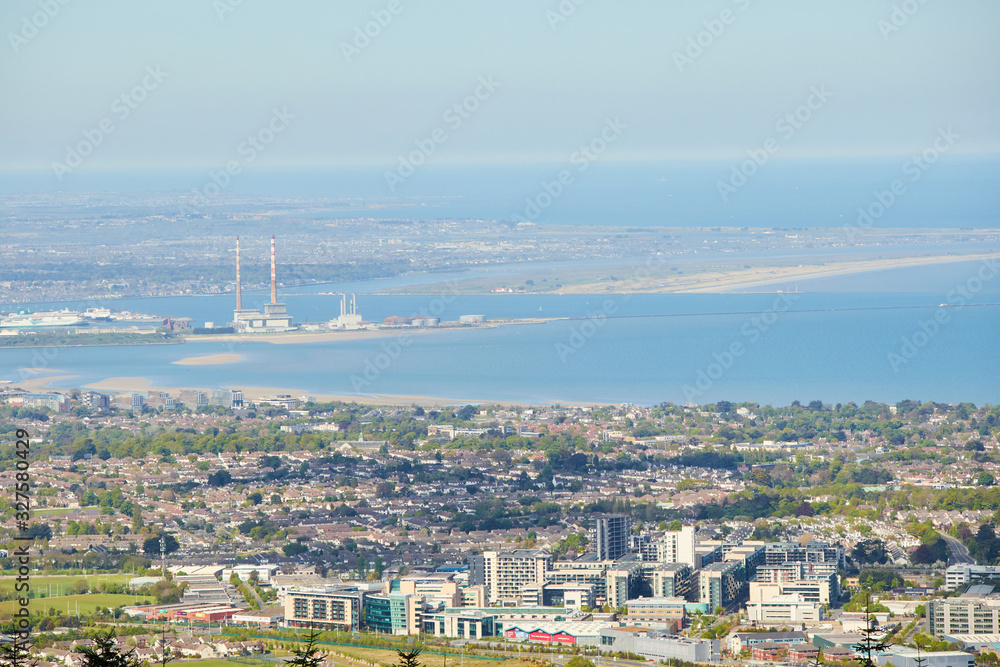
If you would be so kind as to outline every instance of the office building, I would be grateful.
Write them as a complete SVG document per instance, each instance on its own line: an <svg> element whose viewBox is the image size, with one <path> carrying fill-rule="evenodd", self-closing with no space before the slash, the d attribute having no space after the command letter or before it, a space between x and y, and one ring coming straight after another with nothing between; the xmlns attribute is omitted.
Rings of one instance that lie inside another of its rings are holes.
<svg viewBox="0 0 1000 667"><path fill-rule="evenodd" d="M673 597L651 597L628 600L626 604L627 610L627 621L631 623L649 623L674 624L675 629L680 629L683 625L687 601L683 598Z"/></svg>
<svg viewBox="0 0 1000 667"><path fill-rule="evenodd" d="M698 639L674 636L665 631L636 626L609 628L600 630L600 647L602 651L631 653L640 655L650 660L667 662L673 660L704 663L709 662L718 662L720 658L720 645L718 640Z"/></svg>
<svg viewBox="0 0 1000 667"><path fill-rule="evenodd" d="M903 646L893 646L888 650L873 657L878 665L891 665L895 667L975 667L975 656L970 653L959 651L941 651L937 652L919 651L917 649Z"/></svg>
<svg viewBox="0 0 1000 667"><path fill-rule="evenodd" d="M748 620L764 624L803 623L814 623L823 620L822 605L817 602L805 600L803 594L778 595L765 601L749 601L746 606Z"/></svg>
<svg viewBox="0 0 1000 667"><path fill-rule="evenodd" d="M970 583L992 579L1000 579L1000 566L980 565L962 563L949 566L946 570L945 585L945 589L949 591L953 591L965 585Z"/></svg>
<svg viewBox="0 0 1000 667"><path fill-rule="evenodd" d="M1000 598L993 596L964 595L956 598L936 599L927 602L927 617L931 633L936 636L973 635L1000 635Z"/></svg>

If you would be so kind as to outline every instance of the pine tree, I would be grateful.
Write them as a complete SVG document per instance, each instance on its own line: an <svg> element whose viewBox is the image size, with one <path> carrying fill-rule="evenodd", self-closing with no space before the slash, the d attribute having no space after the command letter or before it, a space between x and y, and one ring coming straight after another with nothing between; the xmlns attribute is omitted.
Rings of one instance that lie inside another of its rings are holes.
<svg viewBox="0 0 1000 667"><path fill-rule="evenodd" d="M15 634L15 640L11 642L0 645L0 667L36 667L38 663L37 658L31 656L28 651L28 645L26 641L17 639Z"/></svg>
<svg viewBox="0 0 1000 667"><path fill-rule="evenodd" d="M870 610L870 596L866 596L865 613L866 627L861 632L863 639L857 644L851 647L860 654L858 660L862 667L877 667L876 663L873 656L879 653L886 651L891 647L891 643L876 639L878 631L875 627L875 620L872 616Z"/></svg>
<svg viewBox="0 0 1000 667"><path fill-rule="evenodd" d="M135 655L135 649L123 653L116 643L114 630L104 635L95 637L93 647L83 647L79 650L83 655L82 667L140 667L141 662Z"/></svg>
<svg viewBox="0 0 1000 667"><path fill-rule="evenodd" d="M297 645L292 651L294 657L286 661L286 665L294 665L297 667L318 667L323 663L324 659L316 645L316 641L320 633L313 631L306 638L306 642L304 646Z"/></svg>
<svg viewBox="0 0 1000 667"><path fill-rule="evenodd" d="M415 649L408 652L401 650L397 650L397 654L399 657L399 661L395 667L427 667L420 663L417 659L421 652L421 649Z"/></svg>

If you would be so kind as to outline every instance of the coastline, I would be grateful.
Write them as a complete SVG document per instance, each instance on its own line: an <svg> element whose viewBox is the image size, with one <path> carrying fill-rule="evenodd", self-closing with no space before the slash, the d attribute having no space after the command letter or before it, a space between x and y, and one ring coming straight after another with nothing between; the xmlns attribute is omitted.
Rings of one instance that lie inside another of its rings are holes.
<svg viewBox="0 0 1000 667"><path fill-rule="evenodd" d="M978 253L965 255L939 255L927 257L912 257L893 259L856 259L819 265L805 265L786 267L774 266L696 274L681 277L675 276L660 277L653 275L637 283L631 293L654 294L694 293L707 294L724 294L794 281L940 264L993 260L999 259L997 253ZM589 282L564 287L557 293L570 294L591 294L598 295L616 293L613 282ZM761 288L762 292L780 291Z"/></svg>
<svg viewBox="0 0 1000 667"><path fill-rule="evenodd" d="M316 393L292 388L262 387L226 385L225 389L237 389L243 391L246 400L255 401L267 396L286 394L296 397L308 395L318 402L341 402L377 406L403 406L418 405L428 407L440 407L470 404L478 405L499 404L508 406L529 407L533 405L554 405L559 404L600 406L608 404L599 402L542 401L537 403L480 399L463 399L413 395L374 394L368 395L351 395ZM82 389L112 393L162 391L178 397L182 390L195 390L209 393L215 388L207 387L167 387L154 385L146 378L121 376L109 378L78 387ZM49 383L75 377L62 371L37 368L26 368L22 370L43 374L39 377L21 381L13 381L9 386L22 388L33 393L46 393Z"/></svg>
<svg viewBox="0 0 1000 667"><path fill-rule="evenodd" d="M192 342L263 342L279 344L311 343L337 341L348 341L372 338L426 334L449 331L465 331L544 323L557 320L568 319L563 317L552 317L548 318L532 318L496 320L481 324L429 327L408 327L350 330L340 330L313 332L257 333L241 334L210 334L186 335L184 340Z"/></svg>

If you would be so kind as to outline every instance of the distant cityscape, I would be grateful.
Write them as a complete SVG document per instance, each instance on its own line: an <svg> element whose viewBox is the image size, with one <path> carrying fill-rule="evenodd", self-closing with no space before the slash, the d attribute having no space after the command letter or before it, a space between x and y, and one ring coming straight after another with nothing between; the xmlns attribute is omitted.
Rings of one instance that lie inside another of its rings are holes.
<svg viewBox="0 0 1000 667"><path fill-rule="evenodd" d="M178 596L122 605L126 615L138 621L326 630L582 648L647 659L715 663L740 655L762 661L854 660L862 631L874 618L883 636L941 645L925 654L938 665L973 664L973 651L990 650L1000 632L999 565L978 565L969 555L994 509L937 510L946 494L990 489L996 462L998 409L934 404L797 405L779 409L751 404L696 406L385 408L316 403L312 397L272 396L249 400L238 390L106 394L89 390L35 395L7 386L2 401L32 432L40 458L32 467L39 490L38 512L60 512L36 558L48 568L69 566L80 555L97 570L147 555L146 572L129 583L138 592L159 584L160 540L172 538L165 561ZM193 636L178 643L182 655L218 656L217 641ZM898 458L928 440L952 458ZM879 659L895 664L914 657L902 641ZM74 660L68 647L54 664Z"/></svg>

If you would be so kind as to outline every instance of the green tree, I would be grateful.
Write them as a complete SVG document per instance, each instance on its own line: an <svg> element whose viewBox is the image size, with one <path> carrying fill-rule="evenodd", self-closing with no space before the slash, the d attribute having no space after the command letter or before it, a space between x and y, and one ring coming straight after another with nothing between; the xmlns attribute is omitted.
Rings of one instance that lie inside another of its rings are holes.
<svg viewBox="0 0 1000 667"><path fill-rule="evenodd" d="M306 644L301 646L298 645L292 650L293 658L286 660L286 665L294 665L297 667L319 667L323 662L324 658L316 645L316 641L319 636L319 632L313 631L306 638Z"/></svg>
<svg viewBox="0 0 1000 667"><path fill-rule="evenodd" d="M150 556L159 556L161 552L160 534L144 541L142 546L143 552ZM169 534L164 534L164 550L167 555L179 549L180 545L174 536Z"/></svg>
<svg viewBox="0 0 1000 667"><path fill-rule="evenodd" d="M988 472L984 471L980 472L977 478L977 486L993 486L995 482L995 476Z"/></svg>
<svg viewBox="0 0 1000 667"><path fill-rule="evenodd" d="M25 640L18 639L16 634L15 639L8 643L0 644L0 667L36 667L39 661L29 654L29 645Z"/></svg>
<svg viewBox="0 0 1000 667"><path fill-rule="evenodd" d="M116 644L114 631L113 630L104 635L95 636L93 646L81 647L79 651L83 654L82 667L140 667L142 663L135 654L135 648L125 652Z"/></svg>
<svg viewBox="0 0 1000 667"><path fill-rule="evenodd" d="M862 667L878 667L875 658L879 653L887 651L892 644L876 638L880 633L874 618L871 614L870 597L866 597L865 611L866 627L861 632L863 639L852 647L858 654L858 661Z"/></svg>
<svg viewBox="0 0 1000 667"><path fill-rule="evenodd" d="M397 650L398 660L394 667L426 667L417 660L421 652L420 648L409 651Z"/></svg>

